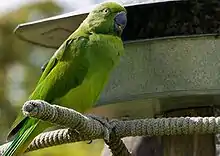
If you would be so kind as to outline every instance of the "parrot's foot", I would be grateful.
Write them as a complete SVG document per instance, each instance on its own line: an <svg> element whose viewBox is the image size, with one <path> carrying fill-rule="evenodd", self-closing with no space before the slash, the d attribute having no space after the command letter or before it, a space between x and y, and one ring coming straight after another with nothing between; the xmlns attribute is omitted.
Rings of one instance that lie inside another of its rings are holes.
<svg viewBox="0 0 220 156"><path fill-rule="evenodd" d="M104 140L108 142L110 138L110 134L111 134L113 128L109 123L109 119L106 117L102 117L91 114L87 114L86 116L91 118L99 122L105 127L104 136Z"/></svg>

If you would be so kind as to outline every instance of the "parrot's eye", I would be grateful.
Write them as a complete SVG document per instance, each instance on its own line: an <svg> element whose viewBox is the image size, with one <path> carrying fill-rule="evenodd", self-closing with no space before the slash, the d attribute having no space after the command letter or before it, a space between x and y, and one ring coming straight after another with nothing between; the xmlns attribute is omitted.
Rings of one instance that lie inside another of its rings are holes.
<svg viewBox="0 0 220 156"><path fill-rule="evenodd" d="M107 14L111 11L107 8L106 8L102 10L104 11L103 12L106 14Z"/></svg>

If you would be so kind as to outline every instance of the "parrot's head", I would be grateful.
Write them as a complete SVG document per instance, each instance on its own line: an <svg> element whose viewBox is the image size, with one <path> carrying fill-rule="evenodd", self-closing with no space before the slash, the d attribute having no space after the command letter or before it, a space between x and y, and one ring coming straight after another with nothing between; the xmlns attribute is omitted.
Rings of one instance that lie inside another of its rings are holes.
<svg viewBox="0 0 220 156"><path fill-rule="evenodd" d="M125 8L117 3L113 2L104 2L99 5L91 12L90 13L85 21L88 25L91 32L92 31L96 33L109 34L114 35L121 36L122 33L127 23L127 13Z"/></svg>

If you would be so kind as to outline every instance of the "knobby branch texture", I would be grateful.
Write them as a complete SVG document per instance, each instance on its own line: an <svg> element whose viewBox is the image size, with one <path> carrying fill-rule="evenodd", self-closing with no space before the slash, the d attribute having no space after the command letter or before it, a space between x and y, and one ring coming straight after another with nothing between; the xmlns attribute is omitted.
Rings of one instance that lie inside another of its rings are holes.
<svg viewBox="0 0 220 156"><path fill-rule="evenodd" d="M105 118L92 115L83 115L76 111L71 109L55 105L52 105L44 101L38 100L32 100L26 102L23 107L23 112L26 116L37 118L41 120L50 122L59 125L68 127L64 129L60 129L48 132L44 132L36 137L29 146L26 152L57 145L82 141L98 139L104 139L105 143L109 146L114 156L127 156L132 155L127 149L124 144L121 138L132 136L151 136L174 135L187 135L196 133L199 134L203 134L220 133L220 117L191 117L169 118L146 119L128 120L109 120ZM0 146L0 153L2 153L10 143L10 142Z"/></svg>

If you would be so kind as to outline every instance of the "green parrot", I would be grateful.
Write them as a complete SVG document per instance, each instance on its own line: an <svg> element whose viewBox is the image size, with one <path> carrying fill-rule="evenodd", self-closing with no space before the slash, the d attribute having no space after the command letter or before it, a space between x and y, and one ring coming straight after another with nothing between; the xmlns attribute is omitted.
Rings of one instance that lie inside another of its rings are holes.
<svg viewBox="0 0 220 156"><path fill-rule="evenodd" d="M108 79L111 72L119 62L120 58L124 53L123 43L121 39L121 35L127 23L126 9L122 6L114 2L106 2L99 5L92 11L89 14L76 31L72 33L54 54L44 68L41 77L35 89L28 99L31 100L41 100L62 105L62 106L72 108L80 112L84 112L90 108L97 100ZM27 117L20 113L8 136L8 140L12 140L10 144L3 154L3 156L16 156L24 153L28 146L35 137L51 125L38 119Z"/></svg>

